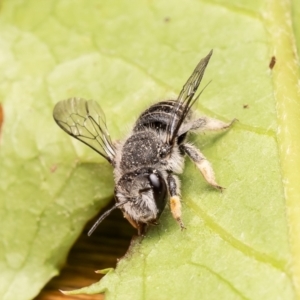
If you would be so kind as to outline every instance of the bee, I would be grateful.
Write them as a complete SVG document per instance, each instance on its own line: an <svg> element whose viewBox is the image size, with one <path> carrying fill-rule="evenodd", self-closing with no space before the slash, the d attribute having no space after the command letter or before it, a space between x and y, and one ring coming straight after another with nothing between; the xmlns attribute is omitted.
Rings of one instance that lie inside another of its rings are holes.
<svg viewBox="0 0 300 300"><path fill-rule="evenodd" d="M86 101L80 98L72 98L64 101L58 102L54 108L53 115L55 121L65 132L89 146L108 161L112 165L115 184L114 195L116 203L98 219L88 233L89 237L103 219L109 215L111 211L118 208L122 211L124 216L137 231L139 235L144 235L149 224L156 225L169 199L171 212L181 229L185 228L181 216L180 182L177 175L183 172L185 155L189 157L195 164L202 174L205 180L214 188L222 190L221 186L216 182L214 172L210 163L200 151L193 145L187 142L187 138L190 133L197 132L221 130L229 128L235 120L227 123L204 116L198 118L194 117L191 109L205 88L195 97L195 94L200 84L212 54L212 49L208 55L201 60L183 87L177 99L158 102L147 109L140 115L128 137L124 140L113 142L107 129L105 116L99 105L93 100Z"/></svg>

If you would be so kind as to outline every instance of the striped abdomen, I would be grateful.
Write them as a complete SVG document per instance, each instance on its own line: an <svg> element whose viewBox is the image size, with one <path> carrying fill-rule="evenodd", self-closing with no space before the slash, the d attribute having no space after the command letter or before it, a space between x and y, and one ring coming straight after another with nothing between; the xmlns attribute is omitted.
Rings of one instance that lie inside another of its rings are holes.
<svg viewBox="0 0 300 300"><path fill-rule="evenodd" d="M166 101L159 102L151 106L146 110L142 114L138 119L133 129L134 132L142 131L148 128L154 129L158 131L166 131L171 122L174 117L177 119L179 118L182 112L182 105L180 106L175 115L174 114L174 105L177 105L178 101L170 100Z"/></svg>

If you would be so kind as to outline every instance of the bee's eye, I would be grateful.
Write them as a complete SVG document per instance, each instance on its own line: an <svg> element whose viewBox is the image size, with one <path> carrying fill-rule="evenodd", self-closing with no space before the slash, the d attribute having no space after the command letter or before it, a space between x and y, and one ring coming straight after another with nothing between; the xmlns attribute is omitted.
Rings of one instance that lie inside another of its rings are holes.
<svg viewBox="0 0 300 300"><path fill-rule="evenodd" d="M166 200L167 190L166 184L164 180L161 176L157 174L152 173L149 175L149 179L153 192L154 199L155 201L160 214L163 210L166 204Z"/></svg>

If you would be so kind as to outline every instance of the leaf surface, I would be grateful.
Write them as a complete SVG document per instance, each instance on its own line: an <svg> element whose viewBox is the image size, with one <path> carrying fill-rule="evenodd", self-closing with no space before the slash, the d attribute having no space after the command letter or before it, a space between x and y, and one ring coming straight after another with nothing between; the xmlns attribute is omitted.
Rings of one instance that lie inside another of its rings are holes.
<svg viewBox="0 0 300 300"><path fill-rule="evenodd" d="M299 194L300 136L299 79L298 58L300 23L298 2L274 1L173 1L120 1L116 4L108 1L23 1L2 1L0 26L0 55L1 77L0 92L4 119L1 130L0 167L0 267L1 271L0 294L2 299L31 299L47 281L58 272L72 244L78 236L86 221L111 199L113 190L112 168L105 161L86 147L68 137L57 127L52 118L52 108L57 101L74 96L94 99L100 103L107 116L108 127L115 140L125 136L138 115L150 104L156 101L175 97L199 60L213 48L214 54L207 69L203 84L214 79L197 103L196 112L227 121L236 118L240 121L227 132L193 136L192 141L206 156L213 165L218 182L227 189L221 194L208 186L192 163L187 160L182 182L183 217L187 230L181 232L167 207L162 216L160 225L150 229L145 239L135 239L125 258L98 283L73 293L85 292L92 293L106 292L107 299L151 299L224 299L296 299L300 294ZM272 56L276 57L275 67L270 71L269 64Z"/></svg>

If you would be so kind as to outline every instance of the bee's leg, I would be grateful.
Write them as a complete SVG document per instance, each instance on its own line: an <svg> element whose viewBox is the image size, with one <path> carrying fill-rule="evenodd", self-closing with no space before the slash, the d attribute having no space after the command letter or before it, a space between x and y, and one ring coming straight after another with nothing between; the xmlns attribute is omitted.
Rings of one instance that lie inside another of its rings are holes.
<svg viewBox="0 0 300 300"><path fill-rule="evenodd" d="M204 177L207 182L215 188L221 190L222 192L223 188L216 182L214 172L210 163L209 162L201 152L197 148L192 145L185 143L180 146L180 150L187 154L190 158L196 165Z"/></svg>
<svg viewBox="0 0 300 300"><path fill-rule="evenodd" d="M144 223L138 223L138 235L141 236L145 236L146 231L147 229L147 225Z"/></svg>
<svg viewBox="0 0 300 300"><path fill-rule="evenodd" d="M231 122L227 123L224 122L216 119L205 117L207 116L204 116L192 122L190 130L202 131L215 131L227 129L236 121L237 121L237 119L233 119Z"/></svg>
<svg viewBox="0 0 300 300"><path fill-rule="evenodd" d="M168 187L170 195L170 206L173 217L178 223L183 231L183 229L185 229L184 225L181 219L181 210L180 191L180 184L179 180L176 175L170 174L169 174L167 178Z"/></svg>
<svg viewBox="0 0 300 300"><path fill-rule="evenodd" d="M127 213L123 212L124 218L126 218L131 225L138 230L138 235L144 235L146 230L146 224L137 222L130 217Z"/></svg>

